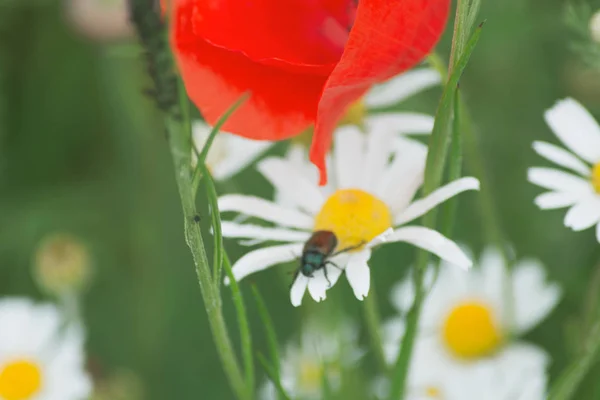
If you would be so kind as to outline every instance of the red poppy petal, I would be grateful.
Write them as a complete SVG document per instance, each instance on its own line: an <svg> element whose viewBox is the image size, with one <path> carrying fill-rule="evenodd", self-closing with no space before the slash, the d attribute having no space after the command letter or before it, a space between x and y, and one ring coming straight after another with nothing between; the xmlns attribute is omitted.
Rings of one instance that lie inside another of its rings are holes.
<svg viewBox="0 0 600 400"><path fill-rule="evenodd" d="M381 82L412 67L424 58L434 47L444 29L448 16L451 0L360 0L354 25L341 59L328 79L319 103L316 123L310 155L311 160L320 170L320 184L326 183L325 155L330 147L332 132L348 106L362 96L373 84Z"/></svg>
<svg viewBox="0 0 600 400"><path fill-rule="evenodd" d="M192 8L189 12L192 25L191 33L197 38L203 39L217 47L240 52L258 63L293 69L299 71L306 67L311 73L330 74L342 54L352 22L351 17L356 7L352 0L245 0L198 0L193 2Z"/></svg>
<svg viewBox="0 0 600 400"><path fill-rule="evenodd" d="M179 67L189 96L210 124L214 124L223 113L244 93L250 91L251 96L227 121L223 129L249 138L265 140L279 140L295 136L314 123L319 99L326 80L324 76L295 73L254 62L238 52L229 51L212 45L200 39L188 40L180 40L189 37L190 24L185 12L177 12L174 31L172 38Z"/></svg>

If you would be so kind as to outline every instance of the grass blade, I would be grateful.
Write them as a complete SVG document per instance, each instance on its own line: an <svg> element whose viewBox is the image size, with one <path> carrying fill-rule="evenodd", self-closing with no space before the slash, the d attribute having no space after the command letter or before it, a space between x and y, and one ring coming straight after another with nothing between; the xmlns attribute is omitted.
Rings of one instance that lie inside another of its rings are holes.
<svg viewBox="0 0 600 400"><path fill-rule="evenodd" d="M271 361L271 365L273 366L277 378L279 379L280 362L278 342L274 325L263 298L256 285L252 285L252 290L263 326L264 326L268 344Z"/></svg>

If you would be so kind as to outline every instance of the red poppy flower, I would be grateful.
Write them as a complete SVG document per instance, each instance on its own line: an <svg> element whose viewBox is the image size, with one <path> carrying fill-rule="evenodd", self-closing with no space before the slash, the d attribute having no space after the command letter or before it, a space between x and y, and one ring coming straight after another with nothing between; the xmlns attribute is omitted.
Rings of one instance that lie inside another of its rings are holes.
<svg viewBox="0 0 600 400"><path fill-rule="evenodd" d="M437 42L445 26L451 0L175 0L172 28L173 45L180 70L189 95L208 122L212 124L245 92L250 91L252 97L236 111L224 126L224 130L253 139L278 140L295 136L311 125L315 126L310 160L321 170L321 183L326 182L325 155L330 145L332 132L348 106L362 96L370 87L412 67L426 56Z"/></svg>

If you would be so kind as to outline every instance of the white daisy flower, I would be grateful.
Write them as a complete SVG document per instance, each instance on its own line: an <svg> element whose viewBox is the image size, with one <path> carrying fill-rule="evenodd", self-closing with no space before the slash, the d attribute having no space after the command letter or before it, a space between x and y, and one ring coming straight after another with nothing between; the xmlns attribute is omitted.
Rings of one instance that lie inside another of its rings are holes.
<svg viewBox="0 0 600 400"><path fill-rule="evenodd" d="M219 132L216 136L207 155L206 164L213 176L217 180L225 180L233 176L249 165L275 144L271 141L258 141L245 138L225 132ZM201 151L208 138L212 128L202 121L194 121L192 128L192 135L194 145L198 151ZM192 166L195 167L197 162L196 152L192 150Z"/></svg>
<svg viewBox="0 0 600 400"><path fill-rule="evenodd" d="M316 301L325 300L327 289L337 281L343 270L357 298L362 300L369 293L370 281L368 262L373 248L383 242L406 242L426 250L462 268L470 268L471 262L455 243L434 230L418 226L404 226L448 199L466 190L478 190L479 180L469 177L456 180L435 191L425 198L412 201L423 180L427 148L421 143L384 131L373 130L367 136L354 126L345 126L336 130L334 148L330 163L331 185L323 188L318 186L315 172L310 180L304 169L286 159L271 157L258 163L258 169L286 200L282 205L257 197L242 195L227 195L219 198L219 209L223 212L237 212L273 223L279 227L269 227L225 221L221 223L224 237L277 241L288 244L266 247L250 252L237 261L233 267L234 276L238 280L274 265L298 259L302 254L304 245L315 231L330 231L337 239L336 251L353 249L331 257L330 261L336 265L317 269L312 277L299 273L291 287L291 303L296 306L300 305L306 288Z"/></svg>
<svg viewBox="0 0 600 400"><path fill-rule="evenodd" d="M547 380L546 371L549 362L547 354L541 349L533 345L518 343L508 346L493 357L482 359L468 364L450 363L439 355L439 349L433 339L421 339L416 343L410 367L406 397L409 400L545 400ZM375 396L381 399L388 398L390 385L386 378L378 378L373 387Z"/></svg>
<svg viewBox="0 0 600 400"><path fill-rule="evenodd" d="M357 344L357 328L346 321L333 329L325 329L324 325L313 321L304 327L299 343L289 343L285 350L280 361L280 381L287 393L294 398L309 399L322 399L322 392L323 378L326 377L329 384L333 390L338 390L341 383L341 377L343 369L354 365L364 354ZM276 389L272 381L267 381L259 391L259 399L264 400L274 400L278 398Z"/></svg>
<svg viewBox="0 0 600 400"><path fill-rule="evenodd" d="M52 305L37 305L26 299L13 298L0 301L0 365L0 400L83 400L91 394L91 382L84 368L85 357L83 348L84 336L82 327L65 325L58 309Z"/></svg>
<svg viewBox="0 0 600 400"><path fill-rule="evenodd" d="M528 181L551 191L536 196L535 203L540 209L556 209L570 207L564 219L565 226L575 231L580 231L596 225L596 238L600 241L600 127L588 111L581 104L570 98L560 101L545 113L545 120L558 138L568 150L550 143L538 141L534 142L533 147L538 154L570 172L552 168L540 167L528 168Z"/></svg>
<svg viewBox="0 0 600 400"><path fill-rule="evenodd" d="M441 265L438 278L431 287L423 305L419 322L418 344L410 379L410 387L435 393L442 392L462 393L466 390L485 390L487 383L473 382L465 388L460 388L480 372L485 376L491 368L489 379L493 380L493 373L501 373L525 385L520 379L528 373L520 368L521 374L510 374L511 370L522 366L537 376L535 387L528 389L543 396L545 384L539 389L539 379L545 382L544 372L548 361L544 352L534 346L517 341L510 341L512 337L522 335L536 325L549 314L560 299L560 288L555 284L546 284L544 268L538 261L529 259L515 263L511 277L507 275L503 259L497 250L491 248L484 251L479 262L479 266L467 274ZM386 355L391 363L395 360L404 331L403 319L396 319L387 323L384 328L384 339ZM404 314L412 304L414 290L411 282L407 281L397 286L392 295L392 302ZM474 397L455 396L441 397L448 400L469 398L512 399L516 395L511 391L513 397L488 397L482 394ZM433 282L433 267L429 267L427 279ZM513 292L507 292L507 287L511 287ZM523 400L537 397L523 397ZM506 301L510 295L511 301Z"/></svg>
<svg viewBox="0 0 600 400"><path fill-rule="evenodd" d="M412 70L399 75L379 85L374 86L363 99L365 107L369 114L365 119L365 125L368 130L377 128L403 134L430 134L434 124L434 117L430 115L412 112L398 111L377 112L381 109L393 106L420 92L441 84L443 78L435 69L426 67Z"/></svg>
<svg viewBox="0 0 600 400"><path fill-rule="evenodd" d="M430 134L434 124L434 117L423 113L390 110L388 109L418 93L440 84L442 80L441 75L433 68L425 67L415 69L396 76L389 80L373 87L366 95L349 109L344 120L348 122L354 122L363 123L367 130L387 130L391 132L402 134Z"/></svg>

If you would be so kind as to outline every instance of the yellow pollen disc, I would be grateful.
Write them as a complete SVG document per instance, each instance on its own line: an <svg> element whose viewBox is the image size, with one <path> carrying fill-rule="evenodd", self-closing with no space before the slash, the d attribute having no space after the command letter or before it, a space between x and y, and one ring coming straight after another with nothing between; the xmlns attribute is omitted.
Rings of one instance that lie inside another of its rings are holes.
<svg viewBox="0 0 600 400"><path fill-rule="evenodd" d="M600 163L598 163L593 166L591 180L592 184L594 188L597 193L600 193Z"/></svg>
<svg viewBox="0 0 600 400"><path fill-rule="evenodd" d="M491 310L488 306L476 301L462 303L454 308L447 317L443 329L443 339L447 347L455 356L465 359L472 359L485 356L495 351L502 342L502 333L498 328Z"/></svg>
<svg viewBox="0 0 600 400"><path fill-rule="evenodd" d="M387 205L375 196L358 189L343 189L335 192L325 203L315 219L315 230L323 230L332 231L336 236L338 240L337 250L347 249L352 247L359 246L355 250L362 248L361 243L366 244L392 226L392 215Z"/></svg>
<svg viewBox="0 0 600 400"><path fill-rule="evenodd" d="M40 368L34 363L24 360L18 360L10 363L4 366L0 373L0 397L4 400L26 400L31 398L40 390L42 382L42 377Z"/></svg>
<svg viewBox="0 0 600 400"><path fill-rule="evenodd" d="M425 390L425 395L428 397L435 399L441 399L442 397L441 392L438 388L431 386L432 387L427 387Z"/></svg>
<svg viewBox="0 0 600 400"><path fill-rule="evenodd" d="M340 121L338 125L353 125L362 126L363 124L366 113L366 108L362 100L358 100L349 106L345 114Z"/></svg>
<svg viewBox="0 0 600 400"><path fill-rule="evenodd" d="M321 387L324 370L322 365L316 363L312 360L307 360L300 365L299 376L299 386L306 390L316 390Z"/></svg>

